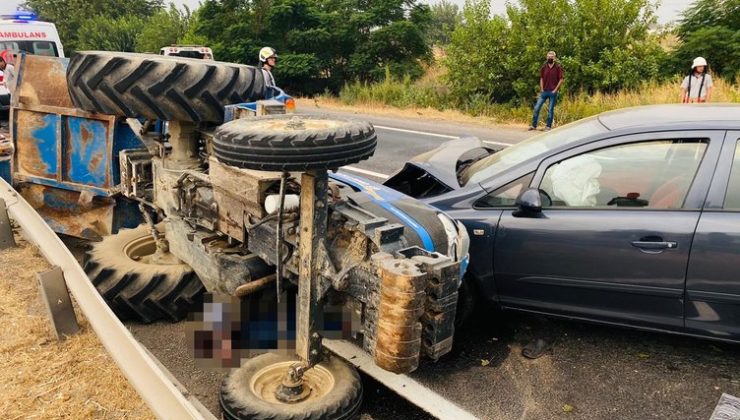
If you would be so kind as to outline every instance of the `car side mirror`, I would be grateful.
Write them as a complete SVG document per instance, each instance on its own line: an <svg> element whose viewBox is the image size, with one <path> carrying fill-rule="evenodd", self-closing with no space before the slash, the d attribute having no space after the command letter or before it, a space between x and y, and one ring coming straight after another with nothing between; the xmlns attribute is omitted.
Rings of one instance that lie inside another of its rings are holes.
<svg viewBox="0 0 740 420"><path fill-rule="evenodd" d="M517 198L515 202L517 209L513 212L513 216L518 217L542 217L543 200L546 206L551 206L551 201L548 195L539 189L533 188L529 188L521 193Z"/></svg>

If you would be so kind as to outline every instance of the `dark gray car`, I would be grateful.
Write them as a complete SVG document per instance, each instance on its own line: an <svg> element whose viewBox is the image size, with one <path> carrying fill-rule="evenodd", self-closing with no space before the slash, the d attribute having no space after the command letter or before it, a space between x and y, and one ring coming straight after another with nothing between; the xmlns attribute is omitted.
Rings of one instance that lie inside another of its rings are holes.
<svg viewBox="0 0 740 420"><path fill-rule="evenodd" d="M466 287L508 309L740 342L740 105L699 105L648 106L609 112L558 128L497 152L484 147L477 139L457 139L408 163L384 184L414 197L420 198L466 224L471 240L471 260Z"/></svg>

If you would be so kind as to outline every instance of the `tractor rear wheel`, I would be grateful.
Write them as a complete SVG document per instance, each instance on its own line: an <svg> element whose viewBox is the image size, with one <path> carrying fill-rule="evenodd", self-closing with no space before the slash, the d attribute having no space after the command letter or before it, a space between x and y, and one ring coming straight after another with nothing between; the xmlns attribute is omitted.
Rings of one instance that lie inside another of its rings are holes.
<svg viewBox="0 0 740 420"><path fill-rule="evenodd" d="M265 82L261 71L251 66L178 57L116 52L94 51L82 51L75 54L70 61L67 73L68 88L72 101L76 107L93 112L129 117L191 122L222 122L224 117L224 105L254 101L263 98L265 93Z"/></svg>
<svg viewBox="0 0 740 420"><path fill-rule="evenodd" d="M378 140L372 124L363 121L347 120L324 116L300 115L275 115L233 120L216 128L212 143L214 156L221 162L235 167L268 171L299 171L329 169L334 169L366 159L373 155Z"/></svg>
<svg viewBox="0 0 740 420"><path fill-rule="evenodd" d="M116 234L105 237L102 241L94 244L91 250L86 253L84 268L96 288L114 312L122 319L129 319L147 323L162 319L175 322L182 319L195 306L205 289L200 280L191 268L170 253L157 253L157 246L148 226L142 225L137 228L121 230Z"/></svg>
<svg viewBox="0 0 740 420"><path fill-rule="evenodd" d="M222 383L220 401L225 420L261 419L284 420L336 420L352 418L358 411L362 401L362 384L356 370L345 362L333 356L306 371L303 376L305 398L295 402L284 402L277 398L275 394L290 366L298 361L297 357L271 353L267 353L249 359L242 363L241 367L231 372Z"/></svg>

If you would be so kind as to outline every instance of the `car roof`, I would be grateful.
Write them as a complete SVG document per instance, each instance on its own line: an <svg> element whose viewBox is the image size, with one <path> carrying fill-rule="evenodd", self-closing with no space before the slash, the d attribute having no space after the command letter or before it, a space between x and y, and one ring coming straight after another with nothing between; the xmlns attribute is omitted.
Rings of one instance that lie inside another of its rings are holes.
<svg viewBox="0 0 740 420"><path fill-rule="evenodd" d="M668 126L679 123L683 125L695 123L721 122L731 122L733 126L740 125L740 104L673 104L642 106L622 109L603 113L598 115L598 119L608 130L616 130L649 125L655 127L663 125Z"/></svg>

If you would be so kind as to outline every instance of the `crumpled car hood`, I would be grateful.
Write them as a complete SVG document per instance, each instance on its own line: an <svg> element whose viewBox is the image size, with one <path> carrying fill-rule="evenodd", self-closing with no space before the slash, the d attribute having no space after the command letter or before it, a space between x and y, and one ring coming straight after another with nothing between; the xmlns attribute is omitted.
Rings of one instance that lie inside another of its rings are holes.
<svg viewBox="0 0 740 420"><path fill-rule="evenodd" d="M494 150L487 147L476 137L465 137L446 142L431 151L416 156L406 163L403 168L386 180L383 184L415 198L424 198L431 197L461 188L459 177L460 173L472 163L490 155Z"/></svg>

